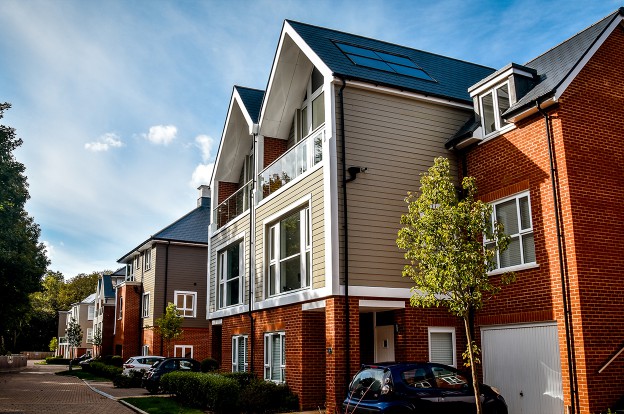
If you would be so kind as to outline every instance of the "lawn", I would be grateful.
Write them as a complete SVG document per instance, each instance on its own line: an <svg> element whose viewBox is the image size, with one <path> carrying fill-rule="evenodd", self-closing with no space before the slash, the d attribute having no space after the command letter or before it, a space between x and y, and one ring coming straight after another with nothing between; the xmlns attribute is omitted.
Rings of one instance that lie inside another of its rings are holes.
<svg viewBox="0 0 624 414"><path fill-rule="evenodd" d="M71 371L69 370L58 372L57 371L56 375L67 376L72 376L76 377L80 379L94 381L105 381L110 382L111 380L106 378L100 377L88 372L83 370L79 368L73 368Z"/></svg>
<svg viewBox="0 0 624 414"><path fill-rule="evenodd" d="M170 397L147 397L143 398L126 398L122 400L148 413L155 414L203 414L204 412L195 408L191 408L181 405L174 399Z"/></svg>

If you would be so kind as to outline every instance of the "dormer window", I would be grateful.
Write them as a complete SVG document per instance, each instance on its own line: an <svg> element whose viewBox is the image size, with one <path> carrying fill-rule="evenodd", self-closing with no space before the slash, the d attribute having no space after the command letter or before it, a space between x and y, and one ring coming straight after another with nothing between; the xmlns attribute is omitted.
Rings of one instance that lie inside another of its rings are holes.
<svg viewBox="0 0 624 414"><path fill-rule="evenodd" d="M480 97L481 111L481 119L484 130L486 136L507 126L508 122L503 119L502 115L510 106L509 84L507 82L493 89Z"/></svg>
<svg viewBox="0 0 624 414"><path fill-rule="evenodd" d="M315 68L314 68L307 86L306 92L304 98L298 118L299 124L297 129L296 140L298 142L309 135L313 131L315 130L325 122L325 115L323 85L323 75Z"/></svg>

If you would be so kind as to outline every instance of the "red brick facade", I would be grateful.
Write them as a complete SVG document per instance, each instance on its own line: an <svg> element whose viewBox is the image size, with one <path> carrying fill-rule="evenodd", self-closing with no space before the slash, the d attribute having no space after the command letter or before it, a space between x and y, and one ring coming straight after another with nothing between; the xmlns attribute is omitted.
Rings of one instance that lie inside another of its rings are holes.
<svg viewBox="0 0 624 414"><path fill-rule="evenodd" d="M218 200L217 205L221 203L237 191L239 187L238 183L234 183L230 182L220 181L218 184Z"/></svg>
<svg viewBox="0 0 624 414"><path fill-rule="evenodd" d="M264 150L263 167L266 167L286 152L287 148L287 141L282 139L266 137L264 139Z"/></svg>
<svg viewBox="0 0 624 414"><path fill-rule="evenodd" d="M126 282L117 288L117 313L114 317L116 322L113 352L116 355L121 355L124 360L132 356L140 355L140 328L142 321L141 316L139 311L140 307L140 284L136 282ZM121 319L120 316L120 308L121 310Z"/></svg>
<svg viewBox="0 0 624 414"><path fill-rule="evenodd" d="M179 338L171 342L170 349L167 349L167 343L163 340L159 334L152 329L143 329L143 344L148 346L150 355L174 356L176 345L193 346L193 352L192 357L199 361L211 357L211 350L209 334L209 327L204 328L183 328L183 333Z"/></svg>
<svg viewBox="0 0 624 414"><path fill-rule="evenodd" d="M624 358L619 357L599 375L598 370L621 349L624 327L622 270L619 262L624 255L624 246L619 240L624 231L624 222L621 217L624 206L624 198L621 187L624 182L624 151L620 143L624 133L624 83L620 71L624 64L624 32L619 26L614 31L564 92L556 106L549 110L550 124L554 144L563 236L565 272L569 283L580 413L603 412L624 394L619 377L624 368ZM526 189L530 190L537 268L517 272L517 281L494 298L478 315L477 323L484 325L556 320L558 325L565 406L570 405L569 378L561 283L545 123L542 116L537 115L517 123L517 128L468 151L466 158L468 174L476 177L482 198L489 201Z"/></svg>

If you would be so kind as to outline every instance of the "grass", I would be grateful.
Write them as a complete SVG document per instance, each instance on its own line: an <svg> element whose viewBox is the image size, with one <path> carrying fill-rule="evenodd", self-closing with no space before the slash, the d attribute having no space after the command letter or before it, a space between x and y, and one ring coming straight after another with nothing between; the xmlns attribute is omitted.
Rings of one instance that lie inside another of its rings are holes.
<svg viewBox="0 0 624 414"><path fill-rule="evenodd" d="M73 368L71 371L67 370L65 371L57 372L56 375L67 376L73 376L83 380L100 381L105 381L109 382L112 380L94 375L79 368Z"/></svg>
<svg viewBox="0 0 624 414"><path fill-rule="evenodd" d="M147 397L143 398L126 398L122 400L148 413L155 414L203 414L204 412L198 409L184 406L180 404L172 397Z"/></svg>

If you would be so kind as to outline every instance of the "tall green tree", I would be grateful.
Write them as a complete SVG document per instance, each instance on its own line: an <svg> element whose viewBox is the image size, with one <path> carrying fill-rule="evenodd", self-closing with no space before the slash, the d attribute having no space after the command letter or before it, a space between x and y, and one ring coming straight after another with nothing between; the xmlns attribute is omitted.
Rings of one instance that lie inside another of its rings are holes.
<svg viewBox="0 0 624 414"><path fill-rule="evenodd" d="M154 327L157 333L160 334L164 341L167 352L167 356L170 356L172 342L179 337L183 332L181 326L183 321L183 317L179 313L174 303L169 302L163 315L159 318L155 320L155 325Z"/></svg>
<svg viewBox="0 0 624 414"><path fill-rule="evenodd" d="M60 310L68 310L73 303L79 302L91 294L96 292L98 277L103 272L95 271L88 274L81 273L70 279L59 289L58 304Z"/></svg>
<svg viewBox="0 0 624 414"><path fill-rule="evenodd" d="M72 317L69 324L66 332L66 336L67 342L70 347L70 358L73 358L75 354L75 349L81 345L83 337L82 329L75 319ZM71 369L71 363L70 365L70 371Z"/></svg>
<svg viewBox="0 0 624 414"><path fill-rule="evenodd" d="M15 159L13 151L22 144L22 140L16 137L14 128L0 124L0 322L0 352L8 348L15 350L16 342L23 316L29 308L29 294L39 290L41 281L48 264L44 245L39 241L40 233L39 227L25 210L25 203L29 198L28 187L24 165ZM10 108L9 103L0 103L0 119L4 117L4 112Z"/></svg>
<svg viewBox="0 0 624 414"><path fill-rule="evenodd" d="M492 278L487 275L496 250L504 251L509 243L509 236L505 235L503 226L492 219L492 206L476 199L477 187L474 177L463 178L460 198L451 176L449 159L436 158L433 165L421 178L420 196L409 192L407 199L408 213L401 217L402 228L398 233L397 246L405 251L405 258L410 262L404 267L403 276L411 278L414 282L412 289L411 304L417 307L446 307L450 313L463 319L467 339L466 362L471 368L473 385L478 414L482 413L476 364L478 349L473 339L470 317L473 312L482 308L487 299L499 291L501 284L494 282L511 283L514 274L507 274L500 278Z"/></svg>

